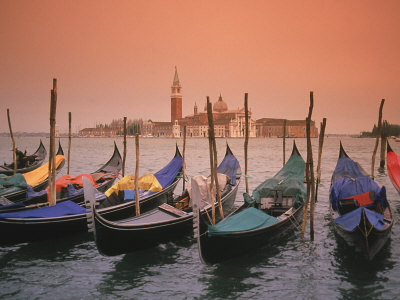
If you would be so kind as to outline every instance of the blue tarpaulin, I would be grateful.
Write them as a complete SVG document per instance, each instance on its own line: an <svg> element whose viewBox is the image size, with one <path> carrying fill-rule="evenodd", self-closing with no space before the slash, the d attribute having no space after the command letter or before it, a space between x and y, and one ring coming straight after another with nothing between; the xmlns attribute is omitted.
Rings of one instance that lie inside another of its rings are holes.
<svg viewBox="0 0 400 300"><path fill-rule="evenodd" d="M156 173L154 175L163 188L165 188L169 186L175 179L178 174L181 170L183 161L181 156L176 156L171 160L169 164L162 169Z"/></svg>
<svg viewBox="0 0 400 300"><path fill-rule="evenodd" d="M384 228L384 218L382 214L376 212L371 210L364 207L360 207L335 219L335 222L342 227L347 230L351 231L355 229L360 223L362 214L362 210L364 210L367 218L370 223L376 228L380 230Z"/></svg>
<svg viewBox="0 0 400 300"><path fill-rule="evenodd" d="M135 191L133 190L124 190L124 201L128 201L135 200ZM142 199L147 197L153 194L157 193L157 192L141 190L139 190L139 199Z"/></svg>
<svg viewBox="0 0 400 300"><path fill-rule="evenodd" d="M64 216L81 214L86 213L86 209L83 207L71 201L64 201L52 206L28 210L17 212L4 213L0 213L0 219L9 218L43 218L60 217Z"/></svg>
<svg viewBox="0 0 400 300"><path fill-rule="evenodd" d="M239 167L239 162L234 155L230 154L229 154L225 156L223 160L220 164L217 169L217 173L221 173L225 174L230 177L230 181L232 185L236 185L236 180L237 170Z"/></svg>
<svg viewBox="0 0 400 300"><path fill-rule="evenodd" d="M358 163L352 160L351 158L347 157L342 157L338 159L337 164L333 173L332 179L332 183L333 183L337 180L343 177L349 177L354 178L363 177L367 175L365 172Z"/></svg>
<svg viewBox="0 0 400 300"><path fill-rule="evenodd" d="M386 195L386 191L385 187L380 188L376 182L372 179L364 176L364 177L353 178L345 177L339 179L334 183L330 189L330 199L333 209L337 211L338 205L338 201L340 200L371 191L374 192L375 199L375 203L379 203L383 208L387 207Z"/></svg>
<svg viewBox="0 0 400 300"><path fill-rule="evenodd" d="M239 213L232 216L224 219L215 226L208 225L208 231L209 236L223 235L230 234L237 232L242 232L270 226L278 222L278 219L260 210L253 207L244 210Z"/></svg>
<svg viewBox="0 0 400 300"><path fill-rule="evenodd" d="M47 194L47 193L46 189L42 190L38 192L34 191L32 187L29 185L27 185L26 188L26 199L29 200L37 197L41 197Z"/></svg>

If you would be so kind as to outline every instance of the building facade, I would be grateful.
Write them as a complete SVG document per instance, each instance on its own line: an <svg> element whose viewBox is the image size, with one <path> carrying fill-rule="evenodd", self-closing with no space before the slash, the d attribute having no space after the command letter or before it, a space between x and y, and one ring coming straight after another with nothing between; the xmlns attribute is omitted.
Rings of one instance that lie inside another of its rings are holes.
<svg viewBox="0 0 400 300"><path fill-rule="evenodd" d="M262 118L256 121L256 125L257 137L283 137L284 131L283 127L285 119ZM306 138L306 120L286 120L286 137L295 138ZM318 137L318 130L315 125L315 121L311 121L310 134L312 138Z"/></svg>

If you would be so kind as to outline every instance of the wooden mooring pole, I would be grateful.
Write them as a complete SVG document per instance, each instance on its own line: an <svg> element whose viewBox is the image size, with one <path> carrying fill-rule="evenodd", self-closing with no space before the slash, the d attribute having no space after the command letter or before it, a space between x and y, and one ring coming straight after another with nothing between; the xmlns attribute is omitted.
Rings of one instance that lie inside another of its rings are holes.
<svg viewBox="0 0 400 300"><path fill-rule="evenodd" d="M285 142L286 136L286 126L287 122L286 118L283 122L283 167L285 164L285 146L286 140Z"/></svg>
<svg viewBox="0 0 400 300"><path fill-rule="evenodd" d="M49 177L48 175L49 183L49 205L56 205L56 164L55 141L55 134L56 116L57 94L57 80L55 77L53 80L53 88L51 91L50 117L50 140L49 163Z"/></svg>
<svg viewBox="0 0 400 300"><path fill-rule="evenodd" d="M136 212L136 216L139 216L140 214L140 208L139 189L138 183L139 175L139 136L137 132L135 136L136 154L136 159L135 178L135 202Z"/></svg>
<svg viewBox="0 0 400 300"><path fill-rule="evenodd" d="M15 142L14 138L11 124L10 115L9 109L7 109L7 115L9 128L11 140L12 140L13 161L14 165L14 172L12 173L16 174L17 166L16 155L16 151Z"/></svg>
<svg viewBox="0 0 400 300"><path fill-rule="evenodd" d="M377 131L376 141L375 144L372 157L371 170L371 176L374 180L374 170L376 154L379 142L381 130L382 122L382 112L385 99L382 99L381 102L379 110L378 122Z"/></svg>
<svg viewBox="0 0 400 300"><path fill-rule="evenodd" d="M186 124L183 129L183 152L182 163L182 167L183 185L183 190L182 190L184 193L185 189L186 171L186 161L185 157L186 143Z"/></svg>
<svg viewBox="0 0 400 300"><path fill-rule="evenodd" d="M224 216L222 206L220 188L219 190L219 185L217 173L217 153L215 136L214 125L212 109L212 107L208 96L207 98L207 109L209 126L209 130L210 138L212 145L213 158L212 159L213 166L211 170L212 172L215 185L214 185L216 193L217 201L219 209L220 216L223 220Z"/></svg>
<svg viewBox="0 0 400 300"><path fill-rule="evenodd" d="M71 112L69 112L69 125L68 142L68 158L67 173L69 176L70 172L70 167L71 151L71 125L72 119Z"/></svg>
<svg viewBox="0 0 400 300"><path fill-rule="evenodd" d="M379 170L380 172L384 172L386 159L386 148L388 133L388 123L387 121L383 121L382 123L381 134L381 144L380 163Z"/></svg>
<svg viewBox="0 0 400 300"><path fill-rule="evenodd" d="M244 145L245 165L245 181L246 193L249 193L248 178L248 141L249 137L248 122L248 93L245 93L245 98L244 102L245 110L245 141Z"/></svg>
<svg viewBox="0 0 400 300"><path fill-rule="evenodd" d="M207 98L207 105L208 125L209 123L208 132L209 147L210 159L210 167L211 173L210 178L211 176L210 189L210 193L212 209L212 225L215 225L216 220L215 215L215 202L214 183L214 161L213 163L214 158L213 145L212 140L212 136L211 131L212 131L210 123L210 117L212 120L212 108L208 95Z"/></svg>
<svg viewBox="0 0 400 300"><path fill-rule="evenodd" d="M127 117L124 117L123 122L124 126L123 131L123 142L124 148L123 153L122 170L122 177L126 176L125 175L126 156L127 148L127 143L126 139L127 131Z"/></svg>
<svg viewBox="0 0 400 300"><path fill-rule="evenodd" d="M326 123L326 118L323 118L323 122L321 122L320 127L319 143L318 154L317 174L316 186L315 197L315 202L319 201L318 200L318 188L320 183L321 175L321 170L322 152L324 140L325 131Z"/></svg>
<svg viewBox="0 0 400 300"><path fill-rule="evenodd" d="M313 93L311 90L310 95L310 103L308 116L306 119L306 124L307 146L307 152L306 173L307 189L306 202L304 207L304 211L302 227L302 236L303 238L306 226L308 210L308 205L310 202L310 236L312 241L314 238L314 219L315 197L315 183L313 167L312 147L310 135L311 119L314 102L313 99Z"/></svg>

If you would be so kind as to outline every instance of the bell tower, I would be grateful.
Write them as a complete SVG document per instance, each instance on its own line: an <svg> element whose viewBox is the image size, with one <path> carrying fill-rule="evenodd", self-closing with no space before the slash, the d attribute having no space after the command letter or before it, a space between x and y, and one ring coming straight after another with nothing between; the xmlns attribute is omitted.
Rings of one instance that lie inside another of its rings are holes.
<svg viewBox="0 0 400 300"><path fill-rule="evenodd" d="M182 98L181 87L178 76L177 69L175 66L175 73L173 83L171 87L171 123L174 123L176 119L177 120L182 118Z"/></svg>

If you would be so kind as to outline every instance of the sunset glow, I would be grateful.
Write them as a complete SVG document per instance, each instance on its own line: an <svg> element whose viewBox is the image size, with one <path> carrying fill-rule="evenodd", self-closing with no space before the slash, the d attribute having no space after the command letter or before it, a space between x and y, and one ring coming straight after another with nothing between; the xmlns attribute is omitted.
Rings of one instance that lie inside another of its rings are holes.
<svg viewBox="0 0 400 300"><path fill-rule="evenodd" d="M249 93L249 105L255 118L272 118L305 119L309 103L309 92L314 91L315 103L313 117L317 124L327 117L327 133L358 133L364 130L370 130L377 121L380 99L385 98L383 118L391 123L400 124L400 62L399 57L400 1L110 1L2 1L0 15L0 111L1 115L0 132L8 131L6 109L10 108L14 131L48 132L50 92L53 78L58 78L57 124L62 132L68 128L68 112L72 111L74 131L122 117L169 121L171 116L170 107L170 90L176 65L182 87L182 116L192 113L195 102L203 109L207 95L214 103L221 93L231 109L243 107L244 93Z"/></svg>

